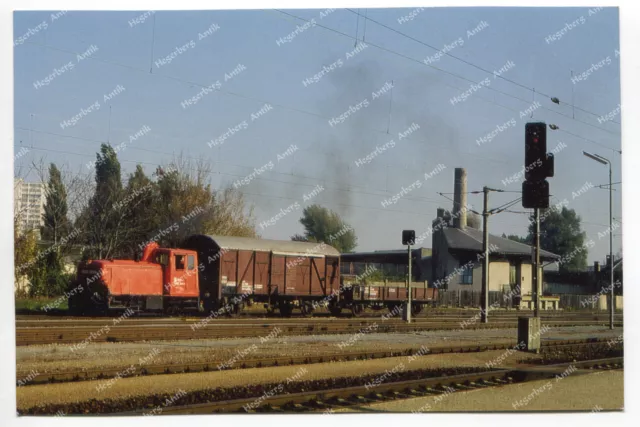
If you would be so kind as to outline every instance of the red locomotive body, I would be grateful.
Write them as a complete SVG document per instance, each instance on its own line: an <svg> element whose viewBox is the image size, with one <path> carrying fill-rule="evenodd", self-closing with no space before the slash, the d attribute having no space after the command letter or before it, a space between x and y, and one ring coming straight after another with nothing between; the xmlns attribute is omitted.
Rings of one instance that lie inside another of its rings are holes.
<svg viewBox="0 0 640 427"><path fill-rule="evenodd" d="M159 248L156 242L146 246L141 261L125 260L90 260L79 264L76 285L86 288L87 292L80 293L77 298L70 300L70 309L76 310L90 307L104 310L112 308L122 308L129 307L144 310L158 310L175 311L186 306L197 308L199 293L197 266L197 253L188 250Z"/></svg>

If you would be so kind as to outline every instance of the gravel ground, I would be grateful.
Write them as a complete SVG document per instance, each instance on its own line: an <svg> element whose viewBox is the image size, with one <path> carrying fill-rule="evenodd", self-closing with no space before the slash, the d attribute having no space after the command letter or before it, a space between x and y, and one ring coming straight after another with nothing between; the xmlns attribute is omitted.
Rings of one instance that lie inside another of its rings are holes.
<svg viewBox="0 0 640 427"><path fill-rule="evenodd" d="M590 411L622 410L624 406L624 371L603 371L582 375L572 374L564 379L543 380L509 385L499 388L481 389L429 397L408 399L362 406L360 411L351 409L337 410L335 412L450 412L483 411ZM518 406L514 409L514 403Z"/></svg>
<svg viewBox="0 0 640 427"><path fill-rule="evenodd" d="M165 341L126 343L91 343L84 348L76 351L71 351L70 346L55 344L16 347L17 371L24 373L35 371L40 374L54 372L92 370L102 368L115 368L153 364L176 364L202 362L226 362L234 358L238 360L271 357L316 355L375 350L402 350L412 348L417 349L424 345L430 348L461 345L513 343L518 339L516 329L443 331L433 331L409 334L393 333L375 333L375 329L362 329L363 333L358 335L319 335L278 337L275 330L270 337L209 340ZM611 331L604 326L553 328L543 336L542 340L575 339L594 337L609 338L620 336L622 330Z"/></svg>
<svg viewBox="0 0 640 427"><path fill-rule="evenodd" d="M303 366L290 366L196 373L127 378L122 378L112 382L110 386L98 391L97 386L107 384L108 380L55 384L36 385L17 388L17 408L24 409L45 404L79 402L93 399L120 399L138 395L142 396L163 393L174 394L181 389L185 391L200 390L219 387L231 387L252 384L281 383L287 378L298 375ZM438 368L474 366L484 366L486 362L493 361L505 352L502 350L477 353L433 355L417 358L411 361L406 357L389 358L363 361L340 362L305 365L306 374L296 380L307 380L381 373L398 367L401 362L405 369ZM536 358L532 353L518 353L519 358ZM506 358L505 363L510 362L510 358Z"/></svg>

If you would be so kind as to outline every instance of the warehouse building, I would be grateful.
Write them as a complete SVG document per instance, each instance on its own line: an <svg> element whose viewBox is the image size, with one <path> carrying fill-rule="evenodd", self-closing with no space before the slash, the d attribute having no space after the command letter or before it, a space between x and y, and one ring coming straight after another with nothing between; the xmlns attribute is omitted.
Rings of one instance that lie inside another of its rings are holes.
<svg viewBox="0 0 640 427"><path fill-rule="evenodd" d="M467 203L467 182L466 171L460 167L455 169L453 215L448 215L442 207L437 210L437 216L432 225L432 273L431 282L432 286L448 291L461 292L470 291L479 297L482 287L483 243L483 231L467 226ZM489 292L509 293L517 292L524 305L528 305L531 299L532 288L532 246L489 234ZM540 257L542 264L558 260L559 256L541 249ZM556 305L554 298L548 298L549 305Z"/></svg>

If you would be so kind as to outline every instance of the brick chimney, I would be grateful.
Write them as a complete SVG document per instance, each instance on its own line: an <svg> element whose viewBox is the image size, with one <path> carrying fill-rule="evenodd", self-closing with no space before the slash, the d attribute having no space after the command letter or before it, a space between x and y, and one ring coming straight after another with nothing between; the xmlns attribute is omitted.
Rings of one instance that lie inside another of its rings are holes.
<svg viewBox="0 0 640 427"><path fill-rule="evenodd" d="M453 225L455 228L464 229L467 225L467 217L466 213L467 199L467 176L465 168L455 168L454 189L454 202L452 215L454 216Z"/></svg>

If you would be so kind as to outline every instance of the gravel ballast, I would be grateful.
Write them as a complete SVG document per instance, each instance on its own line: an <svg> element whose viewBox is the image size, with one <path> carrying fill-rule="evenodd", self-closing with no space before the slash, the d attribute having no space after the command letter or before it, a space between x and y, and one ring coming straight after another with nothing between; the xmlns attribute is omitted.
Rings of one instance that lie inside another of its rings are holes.
<svg viewBox="0 0 640 427"><path fill-rule="evenodd" d="M145 365L157 365L208 362L224 363L234 358L238 360L275 357L323 355L346 352L419 349L423 345L430 348L451 346L514 343L517 339L516 329L490 330L432 331L415 334L389 333L376 333L363 327L362 334L343 335L289 336L279 337L276 330L266 331L265 337L210 340L165 341L126 343L91 343L79 350L71 351L70 346L57 344L16 347L17 371L24 374L34 372L41 374L68 371L80 371L113 368L127 368L133 365L139 368ZM543 341L597 337L609 339L621 335L622 331L614 331L601 327L564 327L552 329L541 337Z"/></svg>
<svg viewBox="0 0 640 427"><path fill-rule="evenodd" d="M503 355L504 351L499 350L478 353L429 355L411 359L407 356L363 361L339 362L297 366L289 366L182 374L178 374L91 381L71 383L36 385L17 388L17 407L21 410L40 405L79 402L95 399L124 399L134 396L143 396L159 394L173 394L181 390L188 391L202 390L211 388L243 386L250 384L278 383L297 375L304 369L304 375L296 380L309 380L370 374L383 374L386 370L401 369L413 370L417 369L484 366L488 362L494 361ZM518 358L534 358L538 356L528 353L519 353ZM511 362L511 357L503 358L506 365Z"/></svg>

